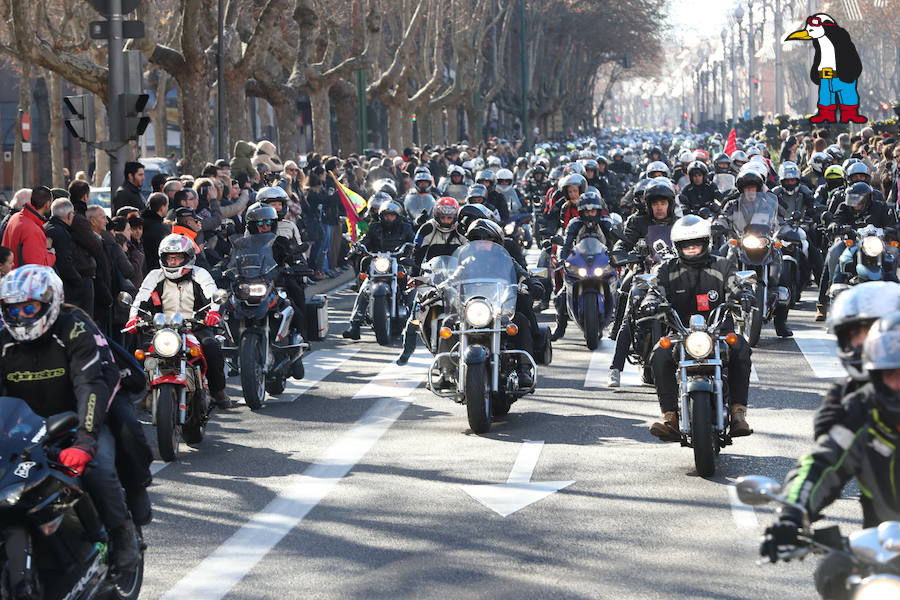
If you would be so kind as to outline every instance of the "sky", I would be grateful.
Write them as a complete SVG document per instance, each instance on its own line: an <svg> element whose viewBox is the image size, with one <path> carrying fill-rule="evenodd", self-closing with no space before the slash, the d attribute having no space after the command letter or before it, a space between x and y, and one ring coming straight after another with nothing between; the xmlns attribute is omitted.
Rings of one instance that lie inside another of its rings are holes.
<svg viewBox="0 0 900 600"><path fill-rule="evenodd" d="M669 11L673 34L684 39L711 37L719 39L722 28L726 25L728 16L733 9L735 4L732 0L670 0L670 7Z"/></svg>

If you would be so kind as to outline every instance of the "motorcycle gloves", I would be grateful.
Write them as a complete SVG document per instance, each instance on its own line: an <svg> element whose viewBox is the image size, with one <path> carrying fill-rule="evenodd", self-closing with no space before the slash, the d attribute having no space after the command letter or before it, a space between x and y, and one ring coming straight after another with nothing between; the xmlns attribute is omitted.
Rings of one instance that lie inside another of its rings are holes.
<svg viewBox="0 0 900 600"><path fill-rule="evenodd" d="M137 330L137 326L140 322L140 316L134 316L127 322L123 332L131 333L135 333Z"/></svg>
<svg viewBox="0 0 900 600"><path fill-rule="evenodd" d="M222 320L220 313L216 311L208 311L204 321L204 324L209 327L212 327L220 324Z"/></svg>
<svg viewBox="0 0 900 600"><path fill-rule="evenodd" d="M768 527L765 531L763 540L760 547L760 556L767 558L773 563L777 562L778 558L779 549L786 549L798 546L798 539L799 525L791 519L782 518Z"/></svg>
<svg viewBox="0 0 900 600"><path fill-rule="evenodd" d="M74 476L78 476L82 474L87 466L94 459L95 444L94 440L89 436L81 434L73 445L61 451L58 458L58 462L70 470Z"/></svg>

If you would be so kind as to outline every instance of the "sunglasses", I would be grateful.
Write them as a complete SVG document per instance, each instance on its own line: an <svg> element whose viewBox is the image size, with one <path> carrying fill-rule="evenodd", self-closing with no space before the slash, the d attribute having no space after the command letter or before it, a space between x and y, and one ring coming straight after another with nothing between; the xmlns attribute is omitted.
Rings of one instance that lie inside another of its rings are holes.
<svg viewBox="0 0 900 600"><path fill-rule="evenodd" d="M256 221L257 228L258 227L271 227L275 224L273 220L259 220L261 221Z"/></svg>
<svg viewBox="0 0 900 600"><path fill-rule="evenodd" d="M30 318L35 316L40 310L40 305L35 303L30 303L20 306L12 306L4 307L3 312L7 319L16 320L21 317Z"/></svg>
<svg viewBox="0 0 900 600"><path fill-rule="evenodd" d="M821 26L834 26L837 25L833 22L823 20L819 17L815 16L811 16L807 18L806 22L808 25L816 27Z"/></svg>

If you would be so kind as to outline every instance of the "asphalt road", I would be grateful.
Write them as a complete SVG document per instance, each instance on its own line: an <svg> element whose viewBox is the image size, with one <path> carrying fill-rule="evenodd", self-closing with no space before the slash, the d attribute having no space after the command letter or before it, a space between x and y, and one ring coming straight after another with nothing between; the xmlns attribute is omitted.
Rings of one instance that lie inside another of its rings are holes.
<svg viewBox="0 0 900 600"><path fill-rule="evenodd" d="M605 340L597 353L588 352L574 323L565 338L554 345L553 365L541 368L538 392L515 403L509 415L483 437L469 433L463 407L424 390L424 350L404 369L391 364L399 349L378 347L370 330L357 343L340 339L354 295L348 290L330 294L332 334L307 357L307 374L312 381L298 382L276 401L253 413L244 406L215 414L202 447L159 470L151 489L156 520L144 530L148 545L143 598L189 599L398 598L592 598L816 598L811 577L814 562L756 566L758 537L771 518L771 509L743 507L733 500L733 480L748 473L781 478L811 443L811 416L830 377L838 374L823 327L813 322L810 300L791 313L796 340L777 340L768 326L753 356L755 370L749 419L756 432L723 451L716 477L704 480L694 473L691 449L656 441L647 430L659 411L652 388L640 386L635 373L626 373L619 391L604 388L612 342ZM861 519L852 488L828 513L848 531ZM239 384L229 380L229 393L240 398ZM509 483L504 487L468 487Z"/></svg>

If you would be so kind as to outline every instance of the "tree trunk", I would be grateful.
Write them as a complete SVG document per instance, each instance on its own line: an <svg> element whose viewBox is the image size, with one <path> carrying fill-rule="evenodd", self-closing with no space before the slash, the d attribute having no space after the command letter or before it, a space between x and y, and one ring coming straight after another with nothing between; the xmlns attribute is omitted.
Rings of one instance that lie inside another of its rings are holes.
<svg viewBox="0 0 900 600"><path fill-rule="evenodd" d="M109 170L109 157L104 150L94 149L95 163L93 185L98 187L102 185L103 179ZM95 101L95 129L97 140L108 140L108 130L105 106L102 102Z"/></svg>
<svg viewBox="0 0 900 600"><path fill-rule="evenodd" d="M433 123L433 113L425 107L417 111L417 120L420 145L435 145L438 141L436 138Z"/></svg>
<svg viewBox="0 0 900 600"><path fill-rule="evenodd" d="M15 141L13 161L13 192L17 191L27 185L31 183L31 177L25 173L28 158L27 153L22 152L21 118L16 118ZM31 66L30 62L24 61L21 66L22 72L19 84L19 111L29 111L31 106Z"/></svg>
<svg viewBox="0 0 900 600"><path fill-rule="evenodd" d="M458 106L454 104L446 107L446 116L447 144L453 144L458 143L460 140L458 112Z"/></svg>
<svg viewBox="0 0 900 600"><path fill-rule="evenodd" d="M49 82L49 95L50 125L49 138L52 168L52 182L54 187L65 187L64 166L64 152L63 141L65 129L63 124L62 113L61 80L61 76L57 73L48 72Z"/></svg>
<svg viewBox="0 0 900 600"><path fill-rule="evenodd" d="M402 135L399 148L407 147L413 145L412 126L411 113L401 109L400 115L401 121L401 129Z"/></svg>
<svg viewBox="0 0 900 600"><path fill-rule="evenodd" d="M238 78L234 77L234 71L226 68L226 127L229 143L226 147L230 149L237 140L251 140L250 123L248 118L249 112L246 90L246 79L242 77Z"/></svg>
<svg viewBox="0 0 900 600"><path fill-rule="evenodd" d="M167 125L168 121L166 105L166 95L168 87L169 74L163 69L159 68L157 72L158 79L156 89L156 105L153 112L154 146L155 155L162 157L167 156Z"/></svg>
<svg viewBox="0 0 900 600"><path fill-rule="evenodd" d="M403 117L401 108L397 105L393 104L387 104L388 128L388 148L397 150L400 153L403 149L403 127L402 123Z"/></svg>
<svg viewBox="0 0 900 600"><path fill-rule="evenodd" d="M49 137L50 133L50 110L48 101L49 97L46 76L41 76L36 79L34 93L35 105L32 116L32 136L33 148L37 148L38 152L33 157L37 165L36 181L43 185L52 181L51 157ZM35 122L39 123L40 127L35 127Z"/></svg>
<svg viewBox="0 0 900 600"><path fill-rule="evenodd" d="M313 133L313 149L317 152L323 154L331 154L332 150L331 135L331 106L328 89L310 89L308 92L310 102Z"/></svg>
<svg viewBox="0 0 900 600"><path fill-rule="evenodd" d="M345 156L359 151L360 145L359 137L358 100L356 93L356 87L344 81L340 81L330 88L330 99L335 109L338 132L338 149L340 154Z"/></svg>
<svg viewBox="0 0 900 600"><path fill-rule="evenodd" d="M482 129L480 109L472 106L466 106L465 110L467 120L470 143L477 144L483 141L483 133Z"/></svg>
<svg viewBox="0 0 900 600"><path fill-rule="evenodd" d="M209 106L209 88L203 78L197 74L192 73L178 81L182 98L181 109L182 149L184 163L183 173L199 174L208 160L210 153Z"/></svg>
<svg viewBox="0 0 900 600"><path fill-rule="evenodd" d="M299 153L300 136L301 134L298 124L298 119L294 103L290 97L286 97L273 103L277 123L278 137L278 142L277 147L282 161L291 160L295 160Z"/></svg>

